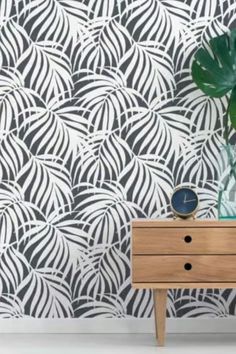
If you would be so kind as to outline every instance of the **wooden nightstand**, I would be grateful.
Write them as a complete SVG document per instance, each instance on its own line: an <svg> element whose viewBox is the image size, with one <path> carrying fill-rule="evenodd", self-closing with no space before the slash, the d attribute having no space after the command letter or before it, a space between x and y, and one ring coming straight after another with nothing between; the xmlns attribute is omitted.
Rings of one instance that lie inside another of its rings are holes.
<svg viewBox="0 0 236 354"><path fill-rule="evenodd" d="M232 221L202 220L191 221L187 220L172 220L174 221L158 220L137 219L132 221L132 284L135 289L146 288L153 289L154 296L155 312L156 334L159 346L163 346L165 338L165 324L166 312L167 290L173 288L236 288L236 222Z"/></svg>

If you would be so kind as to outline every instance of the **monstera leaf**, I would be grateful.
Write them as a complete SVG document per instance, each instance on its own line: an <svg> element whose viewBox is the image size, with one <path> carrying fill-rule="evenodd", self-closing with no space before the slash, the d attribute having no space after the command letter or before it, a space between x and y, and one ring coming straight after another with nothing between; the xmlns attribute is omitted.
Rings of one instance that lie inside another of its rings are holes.
<svg viewBox="0 0 236 354"><path fill-rule="evenodd" d="M194 81L201 90L207 95L211 97L222 97L231 92L228 109L229 118L230 118L232 126L236 129L236 28L230 32L214 38L210 40L209 49L200 48L195 55L195 58L192 65L192 76Z"/></svg>

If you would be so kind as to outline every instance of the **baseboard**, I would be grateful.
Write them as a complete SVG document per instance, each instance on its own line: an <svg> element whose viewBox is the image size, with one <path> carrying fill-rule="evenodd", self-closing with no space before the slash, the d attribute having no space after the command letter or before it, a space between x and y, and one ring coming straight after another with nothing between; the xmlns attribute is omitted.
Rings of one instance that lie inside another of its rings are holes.
<svg viewBox="0 0 236 354"><path fill-rule="evenodd" d="M21 319L0 319L0 333L154 333L154 319L34 319L25 318ZM167 333L236 333L236 318L210 319L183 319L167 319Z"/></svg>

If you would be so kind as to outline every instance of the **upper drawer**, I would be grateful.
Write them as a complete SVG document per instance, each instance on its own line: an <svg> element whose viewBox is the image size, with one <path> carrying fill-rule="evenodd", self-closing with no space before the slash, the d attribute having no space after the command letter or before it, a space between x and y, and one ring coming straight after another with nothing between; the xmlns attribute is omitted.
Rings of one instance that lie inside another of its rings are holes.
<svg viewBox="0 0 236 354"><path fill-rule="evenodd" d="M132 248L133 254L209 254L236 254L236 228L152 228L132 228Z"/></svg>

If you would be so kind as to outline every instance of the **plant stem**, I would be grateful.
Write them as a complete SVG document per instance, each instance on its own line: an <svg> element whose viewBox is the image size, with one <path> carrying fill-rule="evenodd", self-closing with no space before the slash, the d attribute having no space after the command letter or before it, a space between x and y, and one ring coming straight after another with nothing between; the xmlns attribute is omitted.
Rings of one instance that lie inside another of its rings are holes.
<svg viewBox="0 0 236 354"><path fill-rule="evenodd" d="M229 105L228 106L226 113L226 118L224 120L224 138L227 146L229 142L229 134L228 121Z"/></svg>
<svg viewBox="0 0 236 354"><path fill-rule="evenodd" d="M230 169L226 182L224 186L224 190L227 190L232 174L236 183L236 162L234 162L234 155L235 151L234 150L232 155L231 148L229 142L229 128L228 124L229 110L229 106L228 106L226 114L226 117L224 121L224 137L226 145L226 150L229 163L230 167Z"/></svg>
<svg viewBox="0 0 236 354"><path fill-rule="evenodd" d="M235 169L236 165L236 162L234 162L234 156L232 154L230 144L226 145L226 150L229 163L230 167L230 170L228 175L227 178L226 182L224 186L224 190L226 190L228 187L230 180L233 174L233 176L236 183L236 173ZM234 151L233 154L235 153Z"/></svg>

